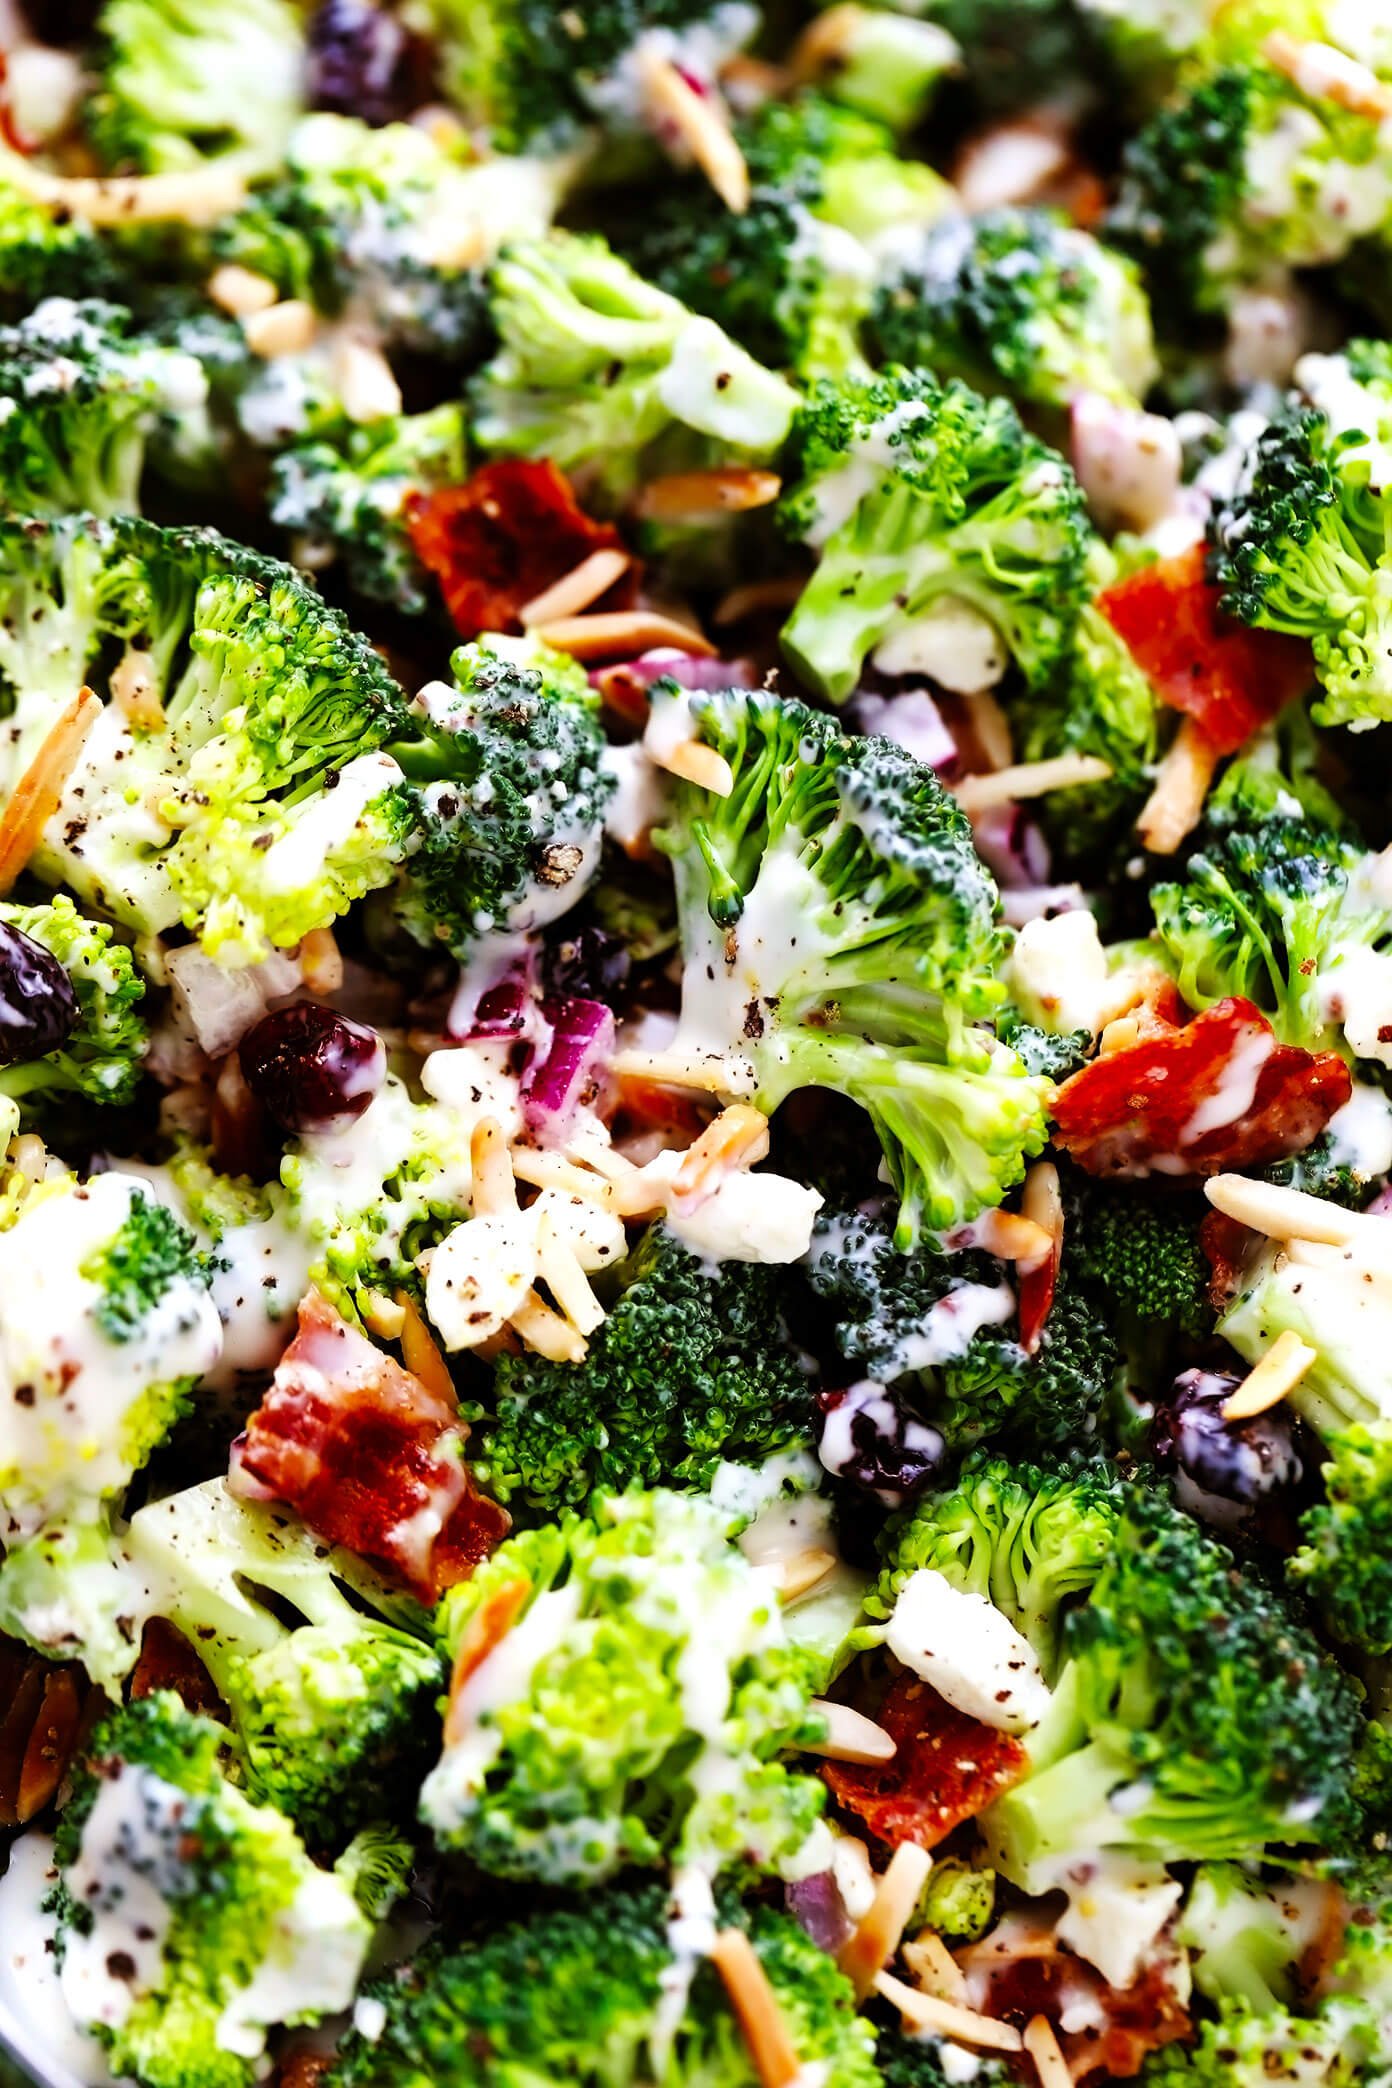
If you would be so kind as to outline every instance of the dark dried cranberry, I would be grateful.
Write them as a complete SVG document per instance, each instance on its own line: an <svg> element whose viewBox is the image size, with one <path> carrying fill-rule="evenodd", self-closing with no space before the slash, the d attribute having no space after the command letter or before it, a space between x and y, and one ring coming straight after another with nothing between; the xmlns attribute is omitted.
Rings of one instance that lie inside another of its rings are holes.
<svg viewBox="0 0 1392 2088"><path fill-rule="evenodd" d="M897 1507L918 1492L941 1470L946 1449L940 1433L911 1414L888 1388L873 1380L864 1380L844 1390L822 1391L816 1400L823 1418L819 1450L822 1465L830 1472L872 1492L887 1506Z"/></svg>
<svg viewBox="0 0 1392 2088"><path fill-rule="evenodd" d="M239 1051L242 1073L255 1098L281 1127L292 1132L344 1129L363 1114L382 1085L385 1072L385 1049L376 1032L314 1002L300 1002L269 1014L242 1038Z"/></svg>
<svg viewBox="0 0 1392 2088"><path fill-rule="evenodd" d="M1231 1373L1192 1369L1177 1377L1166 1400L1157 1407L1152 1435L1157 1464L1177 1474L1181 1500L1208 1521L1229 1524L1299 1485L1304 1469L1295 1425L1287 1412L1276 1408L1245 1421L1228 1423L1221 1410L1242 1380Z"/></svg>
<svg viewBox="0 0 1392 2088"><path fill-rule="evenodd" d="M547 997L564 998L578 997L612 1003L626 984L630 970L629 950L618 938L597 925L588 925L546 947L543 959L543 975Z"/></svg>
<svg viewBox="0 0 1392 2088"><path fill-rule="evenodd" d="M61 1048L72 1032L78 1020L78 1002L68 973L50 951L8 923L0 923L0 1063L7 1064L36 1059Z"/></svg>
<svg viewBox="0 0 1392 2088"><path fill-rule="evenodd" d="M102 0L23 0L22 10L35 37L50 45L67 45L85 41L94 30Z"/></svg>
<svg viewBox="0 0 1392 2088"><path fill-rule="evenodd" d="M368 0L323 0L311 20L308 32L308 104L315 109L355 116L372 125L382 125L408 114L414 100L410 37L401 23Z"/></svg>

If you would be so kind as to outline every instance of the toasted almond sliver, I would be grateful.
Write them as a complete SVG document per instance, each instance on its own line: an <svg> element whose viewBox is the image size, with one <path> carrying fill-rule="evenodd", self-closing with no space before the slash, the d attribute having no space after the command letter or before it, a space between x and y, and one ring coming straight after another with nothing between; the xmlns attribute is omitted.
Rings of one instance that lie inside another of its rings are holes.
<svg viewBox="0 0 1392 2088"><path fill-rule="evenodd" d="M968 1991L966 1977L937 1932L926 1928L911 1940L904 1943L901 1954L913 1975L915 1983L921 1991L958 2006L966 2006Z"/></svg>
<svg viewBox="0 0 1392 2088"><path fill-rule="evenodd" d="M526 1345L550 1361L577 1363L583 1360L587 1352L587 1342L568 1321L548 1306L534 1290L528 1293L521 1306L512 1314L509 1323Z"/></svg>
<svg viewBox="0 0 1392 2088"><path fill-rule="evenodd" d="M401 1336L406 1317L404 1305L372 1289L359 1293L358 1306L364 1323L372 1333L385 1340L396 1340Z"/></svg>
<svg viewBox="0 0 1392 2088"><path fill-rule="evenodd" d="M738 215L747 210L750 198L750 179L745 159L733 136L722 100L714 93L702 94L692 86L672 61L651 45L638 45L637 70L642 92L652 115L678 132L693 158L727 207Z"/></svg>
<svg viewBox="0 0 1392 2088"><path fill-rule="evenodd" d="M800 597L805 583L799 578L788 576L736 586L723 596L713 611L712 620L719 628L737 623L748 617L767 610L776 611L792 607Z"/></svg>
<svg viewBox="0 0 1392 2088"><path fill-rule="evenodd" d="M1025 2029L1022 2041L1025 2050L1033 2060L1039 2077L1040 2088L1073 2088L1073 2077L1061 2050L1054 2030L1047 2018L1040 2014L1033 2017Z"/></svg>
<svg viewBox="0 0 1392 2088"><path fill-rule="evenodd" d="M1011 2025L921 1991L882 1971L874 1981L875 1990L898 2009L911 2027L981 2049L1017 2052L1024 2048L1021 2033Z"/></svg>
<svg viewBox="0 0 1392 2088"><path fill-rule="evenodd" d="M742 1930L728 1929L719 1934L710 1955L725 1986L733 2010L739 2022L761 2088L789 2088L801 2072L797 2053L777 1998L752 1943Z"/></svg>
<svg viewBox="0 0 1392 2088"><path fill-rule="evenodd" d="M344 961L332 928L326 926L308 932L301 940L297 955L304 983L315 994L326 995L336 992L342 987L344 978Z"/></svg>
<svg viewBox="0 0 1392 2088"><path fill-rule="evenodd" d="M247 315L241 322L243 334L252 353L266 361L285 355L303 352L312 344L317 330L317 317L312 306L302 299L286 299L260 312Z"/></svg>
<svg viewBox="0 0 1392 2088"><path fill-rule="evenodd" d="M480 220L459 219L450 217L425 232L421 245L421 260L432 269L457 270L475 267L488 258L491 248L487 230Z"/></svg>
<svg viewBox="0 0 1392 2088"><path fill-rule="evenodd" d="M634 1162L615 1148L606 1138L594 1133L581 1133L572 1139L567 1149L568 1156L580 1163L593 1169L612 1184L630 1178L638 1172Z"/></svg>
<svg viewBox="0 0 1392 2088"><path fill-rule="evenodd" d="M671 1183L671 1197L690 1205L706 1199L729 1174L745 1171L766 1157L770 1146L768 1120L764 1113L747 1104L739 1103L727 1107L705 1128L687 1150Z"/></svg>
<svg viewBox="0 0 1392 2088"><path fill-rule="evenodd" d="M660 1084L737 1097L746 1096L756 1085L752 1069L717 1055L697 1058L674 1052L650 1052L627 1050L617 1054L611 1062L611 1071L619 1078L648 1079Z"/></svg>
<svg viewBox="0 0 1392 2088"><path fill-rule="evenodd" d="M1052 1236L1044 1226L1028 1215L1000 1210L983 1213L973 1223L974 1242L996 1259L1040 1266L1052 1249Z"/></svg>
<svg viewBox="0 0 1392 2088"><path fill-rule="evenodd" d="M110 675L109 686L112 699L134 729L147 731L158 729L165 720L158 679L150 653L141 647L130 645Z"/></svg>
<svg viewBox="0 0 1392 2088"><path fill-rule="evenodd" d="M1054 791L1106 780L1112 773L1111 765L1099 757L1071 752L1044 760L1005 767L984 775L965 776L952 787L961 807L969 813L985 811L1010 802L1040 797Z"/></svg>
<svg viewBox="0 0 1392 2088"><path fill-rule="evenodd" d="M775 1581L780 1599L783 1603L790 1603L822 1582L839 1563L837 1554L825 1548L810 1546L790 1556L776 1561L759 1562Z"/></svg>
<svg viewBox="0 0 1392 2088"><path fill-rule="evenodd" d="M1268 36L1262 51L1268 62L1294 83L1301 93L1379 122L1392 113L1392 89L1368 67L1331 44L1315 40L1302 41L1287 31L1275 30Z"/></svg>
<svg viewBox="0 0 1392 2088"><path fill-rule="evenodd" d="M823 1699L812 1699L808 1708L825 1721L828 1731L824 1740L805 1744L804 1751L823 1758L861 1765L878 1765L892 1760L897 1752L897 1744L883 1727L847 1705Z"/></svg>
<svg viewBox="0 0 1392 2088"><path fill-rule="evenodd" d="M865 16L865 9L855 4L833 5L814 18L798 39L791 54L790 69L796 83L803 84L820 79L840 65L847 48L854 41Z"/></svg>
<svg viewBox="0 0 1392 2088"><path fill-rule="evenodd" d="M1301 1239L1336 1246L1348 1246L1359 1239L1370 1225L1381 1227L1386 1221L1365 1213L1350 1211L1313 1195L1278 1185L1259 1182L1238 1174L1221 1174L1210 1178L1204 1185L1206 1197L1223 1214L1261 1234L1279 1240Z"/></svg>
<svg viewBox="0 0 1392 2088"><path fill-rule="evenodd" d="M0 896L8 893L38 847L44 829L59 804L65 785L102 706L92 690L84 686L55 721L17 784L0 817Z"/></svg>
<svg viewBox="0 0 1392 2088"><path fill-rule="evenodd" d="M197 168L143 176L67 177L51 174L20 154L6 150L0 154L0 171L17 190L46 208L80 217L96 228L176 220L193 225L209 225L241 208L247 193L246 175L228 162L211 162Z"/></svg>
<svg viewBox="0 0 1392 2088"><path fill-rule="evenodd" d="M893 1959L931 1869L931 1856L916 1844L904 1841L897 1847L884 1874L880 1878L872 1905L838 1954L838 1963L862 2000L872 1990L883 1967Z"/></svg>
<svg viewBox="0 0 1392 2088"><path fill-rule="evenodd" d="M454 1385L445 1361L415 1302L406 1291L398 1289L393 1300L402 1310L401 1344L404 1366L433 1395L452 1408L456 1403Z"/></svg>
<svg viewBox="0 0 1392 2088"><path fill-rule="evenodd" d="M718 467L707 470L672 474L649 482L639 493L634 510L641 519L652 521L689 521L756 509L770 504L778 499L782 483L778 475L768 470L744 467Z"/></svg>
<svg viewBox="0 0 1392 2088"><path fill-rule="evenodd" d="M539 1188L552 1188L603 1208L612 1210L614 1203L613 1184L598 1172L577 1165L556 1153L526 1146L513 1146L511 1154L511 1163L515 1179Z"/></svg>
<svg viewBox="0 0 1392 2088"><path fill-rule="evenodd" d="M557 1232L549 1215L544 1213L538 1221L536 1234L539 1271L562 1314L581 1335L589 1335L603 1323L604 1312L573 1249Z"/></svg>
<svg viewBox="0 0 1392 2088"><path fill-rule="evenodd" d="M1160 763L1153 789L1136 820L1136 832L1146 848L1154 854L1173 854L1198 822L1219 758L1191 716L1182 718L1173 742Z"/></svg>
<svg viewBox="0 0 1392 2088"><path fill-rule="evenodd" d="M712 657L717 649L695 628L655 611L638 609L560 618L532 626L533 632L542 642L582 660L633 656L655 647L669 647L694 655Z"/></svg>
<svg viewBox="0 0 1392 2088"><path fill-rule="evenodd" d="M496 1119L489 1117L479 1120L471 1134L472 1210L474 1216L493 1215L518 1209L515 1180L506 1141Z"/></svg>
<svg viewBox="0 0 1392 2088"><path fill-rule="evenodd" d="M230 315L241 318L269 308L279 301L280 293L273 280L259 272L229 262L215 269L205 285L209 299Z"/></svg>
<svg viewBox="0 0 1392 2088"><path fill-rule="evenodd" d="M1255 1417L1278 1404L1297 1384L1317 1358L1317 1351L1302 1341L1292 1329L1281 1333L1222 1407L1222 1417L1226 1422L1240 1421Z"/></svg>
<svg viewBox="0 0 1392 2088"><path fill-rule="evenodd" d="M1006 772L1015 766L1013 740L1008 719L1002 705L992 691L986 688L963 699L970 727L974 732L981 752L988 762L993 773Z"/></svg>
<svg viewBox="0 0 1392 2088"><path fill-rule="evenodd" d="M1060 1248L1063 1236L1064 1217L1058 1168L1051 1162L1039 1161L1027 1170L1021 1201L1023 1216L1038 1227L1047 1236L1048 1246L1038 1254L1019 1257L1019 1265L1025 1274L1041 1266Z"/></svg>
<svg viewBox="0 0 1392 2088"><path fill-rule="evenodd" d="M717 796L728 797L734 789L734 774L729 762L716 750L696 738L688 738L672 744L647 749L650 758L656 766Z"/></svg>
<svg viewBox="0 0 1392 2088"><path fill-rule="evenodd" d="M528 629L579 615L604 594L626 571L631 562L628 554L616 547L595 550L567 573L524 605L518 613L520 622Z"/></svg>
<svg viewBox="0 0 1392 2088"><path fill-rule="evenodd" d="M372 343L345 337L336 347L333 358L334 375L344 412L355 425L370 425L399 416L404 408L399 384L382 350Z"/></svg>

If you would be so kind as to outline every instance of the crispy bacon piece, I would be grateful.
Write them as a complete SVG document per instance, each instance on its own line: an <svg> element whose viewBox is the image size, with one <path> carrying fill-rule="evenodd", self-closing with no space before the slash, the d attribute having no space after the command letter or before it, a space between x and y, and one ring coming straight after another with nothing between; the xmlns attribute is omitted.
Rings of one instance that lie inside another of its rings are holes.
<svg viewBox="0 0 1392 2088"><path fill-rule="evenodd" d="M1140 568L1098 596L1098 605L1151 681L1159 701L1192 717L1218 754L1233 753L1257 730L1308 689L1313 673L1309 646L1302 640L1245 626L1223 615L1218 606L1222 590L1205 579L1203 546L1197 545L1182 554Z"/></svg>
<svg viewBox="0 0 1392 2088"><path fill-rule="evenodd" d="M474 1486L463 1452L464 1433L454 1407L344 1322L320 1293L312 1289L299 1306L299 1328L234 1454L230 1485L246 1497L283 1500L325 1541L351 1549L398 1574L425 1603L432 1603L490 1553L511 1527L507 1513Z"/></svg>
<svg viewBox="0 0 1392 2088"><path fill-rule="evenodd" d="M858 1766L825 1760L818 1767L837 1803L858 1815L874 1835L894 1847L907 1840L931 1849L962 1822L979 1814L1024 1774L1026 1755L1020 1741L956 1710L917 1676L905 1672L892 1683L874 1717L896 1742L896 1756L884 1765Z"/></svg>
<svg viewBox="0 0 1392 2088"><path fill-rule="evenodd" d="M1187 2035L1191 2026L1178 1977L1182 1962L1174 1947L1163 1940L1149 1956L1133 1984L1123 1990L1110 1987L1099 1972L1058 1943L1048 1918L1037 1915L1010 1915L979 1941L958 1953L958 1963L967 1978L970 2005L984 2013L1023 2025L1037 2013L1046 2016L1058 2030L1060 2047L1076 2083L1098 2074L1128 2080L1138 2073L1145 2055ZM1063 2031L1063 2019L1085 2026Z"/></svg>
<svg viewBox="0 0 1392 2088"><path fill-rule="evenodd" d="M34 1818L53 1800L82 1741L89 1701L95 1696L81 1668L74 1664L54 1665L15 1641L0 1638L0 1827L22 1826Z"/></svg>
<svg viewBox="0 0 1392 2088"><path fill-rule="evenodd" d="M1237 1220L1212 1208L1206 1214L1199 1228L1199 1243L1210 1265L1208 1296L1215 1313L1221 1313L1230 1305L1242 1286L1244 1268L1255 1248L1262 1244L1259 1237Z"/></svg>
<svg viewBox="0 0 1392 2088"><path fill-rule="evenodd" d="M462 485L409 495L405 511L408 531L417 556L439 582L447 610L462 638L471 639L486 631L517 632L520 610L598 549L625 548L615 526L595 522L581 509L565 476L549 461L503 458L483 466ZM633 563L593 607L618 610L632 607L637 597L639 570Z"/></svg>
<svg viewBox="0 0 1392 2088"><path fill-rule="evenodd" d="M1055 1141L1087 1171L1098 1176L1201 1175L1268 1164L1307 1146L1351 1095L1350 1072L1336 1053L1314 1053L1278 1044L1268 1021L1251 1002L1235 998L1221 1001L1183 1026L1097 1058L1061 1085L1054 1101Z"/></svg>

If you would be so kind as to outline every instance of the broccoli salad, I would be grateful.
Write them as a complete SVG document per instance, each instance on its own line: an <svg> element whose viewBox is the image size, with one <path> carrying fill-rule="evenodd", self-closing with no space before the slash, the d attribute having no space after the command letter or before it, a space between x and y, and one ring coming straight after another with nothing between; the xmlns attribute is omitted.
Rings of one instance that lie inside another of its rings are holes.
<svg viewBox="0 0 1392 2088"><path fill-rule="evenodd" d="M1392 2088L1392 0L0 0L0 2082L64 2088Z"/></svg>

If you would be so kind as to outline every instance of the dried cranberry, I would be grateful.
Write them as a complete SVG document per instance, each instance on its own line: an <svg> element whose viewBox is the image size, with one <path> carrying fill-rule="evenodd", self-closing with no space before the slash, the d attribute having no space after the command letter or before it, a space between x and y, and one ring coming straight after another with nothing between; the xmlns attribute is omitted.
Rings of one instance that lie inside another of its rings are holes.
<svg viewBox="0 0 1392 2088"><path fill-rule="evenodd" d="M630 969L629 951L618 938L596 925L588 925L546 947L543 960L543 974L547 997L564 998L578 997L612 1003L626 984Z"/></svg>
<svg viewBox="0 0 1392 2088"><path fill-rule="evenodd" d="M368 0L322 0L310 23L308 33L308 104L315 109L355 116L372 125L382 125L408 114L415 98L412 70L412 40L401 23Z"/></svg>
<svg viewBox="0 0 1392 2088"><path fill-rule="evenodd" d="M895 1508L921 1490L942 1468L946 1448L940 1433L911 1414L888 1388L874 1380L864 1380L846 1389L820 1392L817 1403L823 1418L819 1452L822 1465L830 1472L872 1492L886 1505Z"/></svg>
<svg viewBox="0 0 1392 2088"><path fill-rule="evenodd" d="M1299 1485L1304 1469L1296 1427L1288 1413L1276 1408L1245 1421L1225 1422L1221 1409L1242 1381L1231 1373L1190 1369L1176 1379L1165 1401L1156 1408L1152 1442L1158 1465L1177 1474L1180 1497L1193 1512L1216 1524L1229 1525Z"/></svg>
<svg viewBox="0 0 1392 2088"><path fill-rule="evenodd" d="M36 1059L61 1048L72 1032L78 1020L78 1002L68 973L50 951L12 925L0 922L0 1063L7 1064Z"/></svg>
<svg viewBox="0 0 1392 2088"><path fill-rule="evenodd" d="M50 45L66 45L85 41L94 30L102 0L23 0L22 10L35 37Z"/></svg>
<svg viewBox="0 0 1392 2088"><path fill-rule="evenodd" d="M344 1129L364 1113L383 1083L386 1051L376 1032L314 1002L299 1002L267 1015L242 1038L239 1053L243 1077L257 1100L281 1127L292 1132Z"/></svg>

